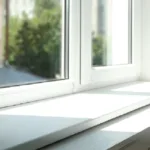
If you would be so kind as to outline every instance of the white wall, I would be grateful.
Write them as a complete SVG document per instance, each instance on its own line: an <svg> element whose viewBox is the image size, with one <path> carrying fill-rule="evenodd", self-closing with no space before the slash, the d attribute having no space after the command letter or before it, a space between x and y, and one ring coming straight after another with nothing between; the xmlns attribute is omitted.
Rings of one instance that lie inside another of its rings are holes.
<svg viewBox="0 0 150 150"><path fill-rule="evenodd" d="M142 53L141 58L142 56L142 65L141 72L142 70L141 75L141 79L146 80L150 80L150 0L145 0L141 1L143 2L142 6L143 10L142 27Z"/></svg>

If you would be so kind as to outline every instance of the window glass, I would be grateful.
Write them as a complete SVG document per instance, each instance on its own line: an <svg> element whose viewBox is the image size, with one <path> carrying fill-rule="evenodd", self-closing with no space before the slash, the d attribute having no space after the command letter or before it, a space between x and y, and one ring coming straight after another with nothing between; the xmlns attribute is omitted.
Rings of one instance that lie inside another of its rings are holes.
<svg viewBox="0 0 150 150"><path fill-rule="evenodd" d="M0 86L8 86L24 84L39 82L43 82L47 81L64 79L68 78L68 70L67 63L68 59L67 52L67 34L68 30L67 29L67 18L65 14L66 9L66 5L64 0L0 0Z"/></svg>
<svg viewBox="0 0 150 150"><path fill-rule="evenodd" d="M131 34L130 30L131 26L131 22L130 17L131 13L129 5L129 1L127 0L92 0L92 42L93 66L104 66L119 65L128 64L132 61L130 60L131 54L131 41L130 43L131 38Z"/></svg>

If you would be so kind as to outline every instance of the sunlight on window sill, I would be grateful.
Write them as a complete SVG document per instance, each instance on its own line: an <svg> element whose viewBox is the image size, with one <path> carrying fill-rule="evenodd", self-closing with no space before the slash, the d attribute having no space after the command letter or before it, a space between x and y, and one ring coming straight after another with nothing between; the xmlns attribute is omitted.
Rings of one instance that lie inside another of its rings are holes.
<svg viewBox="0 0 150 150"><path fill-rule="evenodd" d="M146 93L145 94L145 90L147 93L150 86L150 83L146 83L141 82L137 83L127 84L119 86L100 89L98 89L77 94L53 99L45 101L43 101L31 104L21 105L17 107L11 108L4 110L0 111L0 114L11 115L15 115L34 116L44 116L70 118L82 118L93 119L104 115L115 111L133 104L147 99L150 98L150 94Z"/></svg>

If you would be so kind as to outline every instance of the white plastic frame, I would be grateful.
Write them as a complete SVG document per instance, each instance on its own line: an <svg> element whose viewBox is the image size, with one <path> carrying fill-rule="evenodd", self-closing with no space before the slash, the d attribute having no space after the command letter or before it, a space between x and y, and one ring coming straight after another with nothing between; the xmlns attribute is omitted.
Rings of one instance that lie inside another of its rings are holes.
<svg viewBox="0 0 150 150"><path fill-rule="evenodd" d="M79 24L80 18L80 5L79 0L73 1L75 0L66 0L67 4L67 15L69 15L69 23L68 27L69 33L69 43L67 43L69 48L69 59L68 63L69 63L68 67L69 73L69 79L51 82L47 82L34 84L18 86L6 88L1 88L0 91L0 107L5 107L19 104L24 103L41 100L54 97L72 93L75 83L79 83L79 63L76 63L77 59L79 59L79 46L80 40L79 36L80 30L80 22Z"/></svg>
<svg viewBox="0 0 150 150"><path fill-rule="evenodd" d="M141 38L142 38L141 34L142 30L141 31L142 9L142 0L132 0L132 10L133 14L132 21L132 36L133 34L132 43L132 64L126 65L112 66L104 67L92 68L91 63L92 62L91 57L91 24L90 26L91 20L91 12L89 11L91 8L91 0L66 0L69 2L67 6L69 7L67 8L69 15L69 74L69 79L58 81L27 85L20 86L0 89L0 107L4 107L23 103L45 99L63 95L91 89L125 82L134 81L138 79L140 75L141 61L141 52L142 42Z"/></svg>
<svg viewBox="0 0 150 150"><path fill-rule="evenodd" d="M123 82L136 80L139 78L140 74L140 64L141 60L140 56L141 46L141 27L142 13L141 6L142 8L141 1L142 0L128 0L130 4L129 6L131 6L131 2L132 4L132 11L130 12L129 19L129 23L132 27L132 39L129 39L129 41L130 47L132 43L132 64L122 65L113 66L99 67L95 67L97 68L92 67L92 59L91 55L92 51L91 49L92 45L91 36L91 25L92 15L90 9L91 11L92 1L90 0L81 0L81 9L82 7L81 20L81 37L82 41L81 48L81 83L84 85L92 83L98 83L103 86L111 84L121 83ZM130 8L128 9L131 10Z"/></svg>

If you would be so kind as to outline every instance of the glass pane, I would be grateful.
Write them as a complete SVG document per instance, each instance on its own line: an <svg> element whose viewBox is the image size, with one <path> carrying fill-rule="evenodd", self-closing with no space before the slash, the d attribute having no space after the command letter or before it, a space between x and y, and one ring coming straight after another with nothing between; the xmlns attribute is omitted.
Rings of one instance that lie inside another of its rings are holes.
<svg viewBox="0 0 150 150"><path fill-rule="evenodd" d="M24 84L39 82L43 82L51 80L56 80L65 79L68 77L67 58L67 45L64 43L67 43L67 31L66 29L68 23L64 21L68 19L65 15L65 4L64 0L0 0L0 86L8 86Z"/></svg>
<svg viewBox="0 0 150 150"><path fill-rule="evenodd" d="M130 46L131 48L131 41L130 43L131 37L131 33L129 32L131 27L130 13L131 13L129 6L129 1L127 0L92 0L92 44L93 62L93 66L106 66L119 65L128 64L132 61L130 59L131 55L131 51Z"/></svg>

